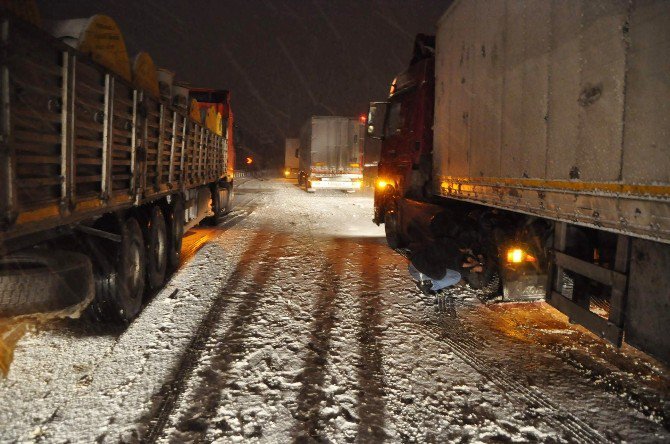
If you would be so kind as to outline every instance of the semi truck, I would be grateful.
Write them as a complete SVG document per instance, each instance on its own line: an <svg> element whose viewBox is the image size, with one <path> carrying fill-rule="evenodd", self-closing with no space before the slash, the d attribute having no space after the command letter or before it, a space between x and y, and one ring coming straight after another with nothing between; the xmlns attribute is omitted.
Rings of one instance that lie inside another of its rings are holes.
<svg viewBox="0 0 670 444"><path fill-rule="evenodd" d="M88 313L98 319L127 323L139 313L145 295L160 288L171 270L179 265L183 232L209 216L211 220L224 215L231 205L234 155L229 92L201 89L190 91L190 98L213 104L224 115L213 119L227 124L212 129L190 117L186 96L173 101L169 85L161 85L161 94L138 87L124 61L125 45L112 19L101 15L81 22L81 33L68 32L67 42L1 8L0 24L3 53L0 62L0 310L0 317L55 313L76 315L88 305ZM114 53L105 53L106 39L113 43ZM122 66L121 73L112 66Z"/></svg>
<svg viewBox="0 0 670 444"><path fill-rule="evenodd" d="M440 269L449 263L441 251L455 245L463 256L462 274L475 287L485 285L496 275L503 282L495 297L502 300L541 297L573 321L618 346L624 341L666 362L670 362L670 272L670 68L670 3L659 0L624 2L611 0L560 2L507 0L498 2L455 0L438 22L436 36L417 35L411 65L393 80L387 101L370 103L367 135L383 141L375 197L374 222L384 225L389 246L406 247L411 251L429 251Z"/></svg>
<svg viewBox="0 0 670 444"><path fill-rule="evenodd" d="M303 126L300 133L299 156L299 170L298 177L299 185L309 192L313 192L317 189L328 189L354 192L362 187L362 162L365 125L360 119L347 117L327 116L312 116Z"/></svg>
<svg viewBox="0 0 670 444"><path fill-rule="evenodd" d="M298 178L299 168L299 151L300 139L296 138L285 138L285 150L284 177L294 179Z"/></svg>

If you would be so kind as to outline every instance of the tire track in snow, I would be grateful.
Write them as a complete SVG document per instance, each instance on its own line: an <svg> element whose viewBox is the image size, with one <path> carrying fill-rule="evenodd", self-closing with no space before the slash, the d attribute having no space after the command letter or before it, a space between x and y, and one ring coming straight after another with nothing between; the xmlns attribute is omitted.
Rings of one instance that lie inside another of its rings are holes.
<svg viewBox="0 0 670 444"><path fill-rule="evenodd" d="M323 282L316 297L313 308L313 321L310 328L311 335L307 346L308 350L303 363L303 370L299 377L302 383L296 401L298 407L293 417L298 421L291 433L292 437L296 440L312 438L319 441L328 439L321 436L320 429L321 404L326 402L327 397L323 389L326 373L326 367L332 343L332 331L335 325L335 316L337 309L337 290L340 286L340 276L345 268L341 257L338 253L337 243L333 243L327 252L321 272Z"/></svg>
<svg viewBox="0 0 670 444"><path fill-rule="evenodd" d="M192 390L193 400L192 406L183 414L174 427L185 435L179 438L194 442L205 441L211 420L215 416L222 397L222 392L231 382L228 374L234 362L248 351L246 341L254 332L252 327L259 316L259 311L264 295L263 290L269 280L281 254L281 248L286 242L287 236L281 233L270 235L266 240L267 247L256 251L257 258L262 258L264 262L260 264L253 274L251 281L240 288L240 282L231 282L224 293L241 299L231 317L232 322L223 335L213 335L210 339L216 339L216 345L210 352L211 364L201 371L202 378ZM262 227L261 232L269 231L268 227Z"/></svg>
<svg viewBox="0 0 670 444"><path fill-rule="evenodd" d="M368 238L357 239L358 245L362 244L362 251L359 257L360 274L363 280L362 287L359 297L360 316L359 320L360 328L358 335L360 363L357 373L358 381L358 416L360 420L357 439L363 442L379 442L388 438L384 429L385 425L386 413L384 397L386 384L383 373L383 353L380 338L382 334L381 293L380 295L381 281L379 258L379 250L380 244Z"/></svg>
<svg viewBox="0 0 670 444"><path fill-rule="evenodd" d="M171 415L175 408L196 366L206 349L207 342L218 325L224 309L232 302L231 294L234 290L243 280L250 267L255 261L263 243L267 242L267 235L258 230L240 259L226 284L220 291L207 314L200 324L191 341L180 359L173 378L164 384L156 398L154 407L150 416L143 421L148 429L143 440L147 442L155 442L161 435L168 423Z"/></svg>
<svg viewBox="0 0 670 444"><path fill-rule="evenodd" d="M477 355L476 350L480 349L482 345L463 325L457 313L455 299L447 294L446 296L437 296L443 301L438 300L438 304L445 308L437 324L440 339L451 348L455 355L472 368L494 384L505 394L513 394L515 398L530 406L542 408L548 412L542 412L539 418L557 430L561 430L580 442L589 443L605 443L610 442L584 421L564 409L539 390L531 386L526 386L514 380L511 375L492 365L483 358Z"/></svg>

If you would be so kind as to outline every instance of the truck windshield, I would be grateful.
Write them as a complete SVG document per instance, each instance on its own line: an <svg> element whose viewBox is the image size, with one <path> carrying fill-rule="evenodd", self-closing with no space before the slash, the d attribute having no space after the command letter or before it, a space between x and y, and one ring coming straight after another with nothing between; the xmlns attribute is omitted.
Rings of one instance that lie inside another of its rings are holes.
<svg viewBox="0 0 670 444"><path fill-rule="evenodd" d="M389 109L384 130L385 139L401 133L406 124L406 120L411 114L412 95L407 94L402 94L401 96L395 97L390 106Z"/></svg>
<svg viewBox="0 0 670 444"><path fill-rule="evenodd" d="M388 116L385 127L384 136L387 138L391 137L401 131L403 124L401 116L401 102L396 102L391 105L389 111Z"/></svg>

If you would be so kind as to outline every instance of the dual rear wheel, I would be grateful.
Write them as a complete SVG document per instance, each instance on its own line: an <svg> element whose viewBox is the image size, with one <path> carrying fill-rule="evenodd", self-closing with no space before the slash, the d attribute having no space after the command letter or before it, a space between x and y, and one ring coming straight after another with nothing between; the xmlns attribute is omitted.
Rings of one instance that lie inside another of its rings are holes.
<svg viewBox="0 0 670 444"><path fill-rule="evenodd" d="M89 309L95 319L119 323L128 323L139 314L145 294L160 289L168 273L176 268L179 263L184 224L184 205L180 197L173 197L171 205L162 206L154 205L148 208L144 213L127 215L125 219L116 224L120 242L115 242L105 239L96 239L91 241L91 254L95 267L95 298Z"/></svg>

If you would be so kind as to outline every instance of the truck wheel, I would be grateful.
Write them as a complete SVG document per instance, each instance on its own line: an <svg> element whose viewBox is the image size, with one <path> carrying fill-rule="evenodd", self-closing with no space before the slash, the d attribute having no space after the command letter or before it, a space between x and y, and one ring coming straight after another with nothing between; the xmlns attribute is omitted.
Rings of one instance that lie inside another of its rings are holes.
<svg viewBox="0 0 670 444"><path fill-rule="evenodd" d="M104 256L98 257L96 262L95 279L95 298L90 310L91 314L99 320L110 321L117 323L128 323L140 312L145 284L146 268L145 256L146 252L141 227L135 218L131 217L124 222L121 231L121 242L110 247L98 249L98 252L105 252Z"/></svg>
<svg viewBox="0 0 670 444"><path fill-rule="evenodd" d="M28 250L23 252L17 252L0 258L0 317L5 317L59 311L82 303L93 296L93 278L91 262L87 256L79 253L62 251Z"/></svg>
<svg viewBox="0 0 670 444"><path fill-rule="evenodd" d="M167 267L168 249L168 243L165 220L162 210L157 206L152 207L147 231L146 254L146 266L148 289L155 290L161 287L164 281Z"/></svg>
<svg viewBox="0 0 670 444"><path fill-rule="evenodd" d="M230 204L230 192L229 188L226 184L225 186L219 186L220 210L220 217L225 215L228 211Z"/></svg>
<svg viewBox="0 0 670 444"><path fill-rule="evenodd" d="M182 243L184 231L184 206L182 198L179 196L173 196L173 202L166 212L166 217L168 232L168 255L167 257L169 270L173 270L177 268L180 262Z"/></svg>
<svg viewBox="0 0 670 444"><path fill-rule="evenodd" d="M233 184L229 182L226 186L228 190L228 196L225 208L225 212L226 214L232 211L233 205L234 195L234 191Z"/></svg>
<svg viewBox="0 0 670 444"><path fill-rule="evenodd" d="M398 226L398 222L397 213L393 212L387 212L384 217L385 232L387 244L393 249L403 248L405 245L399 233Z"/></svg>
<svg viewBox="0 0 670 444"><path fill-rule="evenodd" d="M212 211L214 214L209 219L209 225L216 226L221 218L225 213L225 209L226 201L228 198L228 190L224 187L217 184L212 187Z"/></svg>

